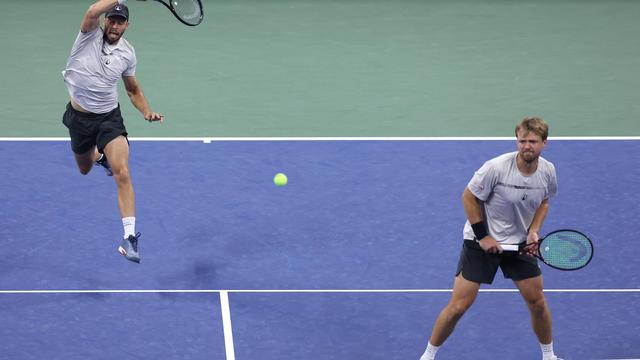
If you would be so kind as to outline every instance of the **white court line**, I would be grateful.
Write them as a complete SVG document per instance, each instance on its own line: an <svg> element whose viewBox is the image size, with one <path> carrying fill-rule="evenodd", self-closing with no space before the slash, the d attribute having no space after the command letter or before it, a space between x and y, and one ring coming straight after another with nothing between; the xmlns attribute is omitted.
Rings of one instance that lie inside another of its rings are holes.
<svg viewBox="0 0 640 360"><path fill-rule="evenodd" d="M265 290L258 289L254 290L246 289L227 290L217 289L130 289L94 290L88 289L86 290L78 289L76 290L0 290L0 294L62 294L123 293L222 293L278 293L447 293L452 292L452 289L299 289ZM551 293L640 293L640 288L636 289L628 288L626 289L545 289L544 292ZM518 289L479 289L480 292L494 293L513 292L518 292Z"/></svg>
<svg viewBox="0 0 640 360"><path fill-rule="evenodd" d="M515 137L130 137L129 140L134 141L194 141L208 143L214 142L237 141L476 141L480 140L493 141L515 141ZM549 140L568 140L572 141L599 140L612 140L616 141L635 140L640 140L640 136L560 136L558 137L549 137ZM0 141L69 141L69 137L0 137Z"/></svg>
<svg viewBox="0 0 640 360"><path fill-rule="evenodd" d="M235 360L234 344L233 340L231 318L229 302L228 295L228 291L220 291L220 300L222 317L226 356L226 360Z"/></svg>

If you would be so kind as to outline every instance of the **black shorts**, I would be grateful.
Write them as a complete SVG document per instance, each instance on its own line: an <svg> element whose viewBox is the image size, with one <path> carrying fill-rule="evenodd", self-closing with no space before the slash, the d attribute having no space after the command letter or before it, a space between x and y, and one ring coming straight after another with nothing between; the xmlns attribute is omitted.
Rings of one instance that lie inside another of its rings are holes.
<svg viewBox="0 0 640 360"><path fill-rule="evenodd" d="M541 271L536 258L532 256L524 254L519 254L515 252L504 252L501 254L493 254L485 253L477 242L472 240L464 240L463 246L457 268L456 275L461 274L466 279L473 282L491 284L499 266L502 270L504 277L515 281L527 279L541 275Z"/></svg>
<svg viewBox="0 0 640 360"><path fill-rule="evenodd" d="M68 102L63 118L63 123L69 130L71 141L71 146L74 153L79 154L83 154L90 150L93 146L97 146L99 152L102 153L106 145L112 140L121 135L126 137L127 134L121 114L119 106L113 110L104 114L85 113L75 110Z"/></svg>

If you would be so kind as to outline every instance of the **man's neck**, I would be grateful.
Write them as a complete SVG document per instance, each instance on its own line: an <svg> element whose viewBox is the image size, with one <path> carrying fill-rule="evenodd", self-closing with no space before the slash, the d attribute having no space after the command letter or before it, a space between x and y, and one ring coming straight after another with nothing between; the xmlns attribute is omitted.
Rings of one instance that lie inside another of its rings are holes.
<svg viewBox="0 0 640 360"><path fill-rule="evenodd" d="M538 164L538 158L530 162L528 162L521 158L520 154L518 154L516 158L516 161L518 169L522 174L526 175L530 175L536 172Z"/></svg>

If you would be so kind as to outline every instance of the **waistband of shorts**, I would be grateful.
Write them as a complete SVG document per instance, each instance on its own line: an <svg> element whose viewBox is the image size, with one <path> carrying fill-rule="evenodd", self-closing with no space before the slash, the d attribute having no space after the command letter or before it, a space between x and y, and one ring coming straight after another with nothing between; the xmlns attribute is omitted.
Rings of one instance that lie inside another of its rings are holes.
<svg viewBox="0 0 640 360"><path fill-rule="evenodd" d="M463 244L471 248L477 249L481 249L480 245L479 245L478 241L469 239L464 239L463 242Z"/></svg>
<svg viewBox="0 0 640 360"><path fill-rule="evenodd" d="M87 118L98 118L107 116L112 114L120 109L119 105L114 109L106 113L99 114L95 113L78 111L71 105L71 102L68 102L66 109L73 112L74 113L79 116Z"/></svg>

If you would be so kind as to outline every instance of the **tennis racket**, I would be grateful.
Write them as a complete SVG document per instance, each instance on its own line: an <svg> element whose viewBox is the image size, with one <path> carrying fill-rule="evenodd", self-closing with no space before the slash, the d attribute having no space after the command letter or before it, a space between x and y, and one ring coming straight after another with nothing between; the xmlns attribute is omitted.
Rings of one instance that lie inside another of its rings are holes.
<svg viewBox="0 0 640 360"><path fill-rule="evenodd" d="M591 240L585 235L579 231L565 229L551 232L538 241L538 250L535 256L547 265L556 269L568 271L581 269L587 265L591 260L593 256L594 250ZM526 242L518 245L500 245L504 251L517 251L523 253L527 244Z"/></svg>
<svg viewBox="0 0 640 360"><path fill-rule="evenodd" d="M204 13L202 4L200 0L152 0L162 4L169 9L174 16L182 23L189 26L197 26L203 21Z"/></svg>

